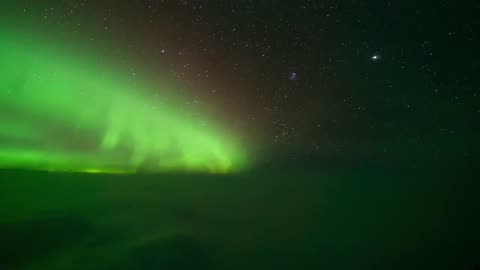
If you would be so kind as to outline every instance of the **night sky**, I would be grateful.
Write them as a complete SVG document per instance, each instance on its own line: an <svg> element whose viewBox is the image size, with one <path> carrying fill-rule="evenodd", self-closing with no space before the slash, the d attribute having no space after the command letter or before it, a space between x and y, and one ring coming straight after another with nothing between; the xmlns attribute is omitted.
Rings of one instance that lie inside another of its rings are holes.
<svg viewBox="0 0 480 270"><path fill-rule="evenodd" d="M123 1L2 1L1 14L36 33L45 33L80 45L123 63L135 75L150 79L161 77L178 86L174 91L184 93L182 102L189 106L209 111L240 137L260 149L257 159L264 163L279 159L403 162L409 167L446 161L455 163L472 162L478 153L479 90L477 77L479 70L478 34L479 20L475 18L480 6L476 1L457 3L450 1L440 1L434 4L405 1L397 2L345 1Z"/></svg>
<svg viewBox="0 0 480 270"><path fill-rule="evenodd" d="M44 0L0 0L0 270L86 269L99 270L122 269L324 269L335 270L360 269L435 269L480 270L480 183L478 179L480 120L480 1L450 1L180 0Z"/></svg>

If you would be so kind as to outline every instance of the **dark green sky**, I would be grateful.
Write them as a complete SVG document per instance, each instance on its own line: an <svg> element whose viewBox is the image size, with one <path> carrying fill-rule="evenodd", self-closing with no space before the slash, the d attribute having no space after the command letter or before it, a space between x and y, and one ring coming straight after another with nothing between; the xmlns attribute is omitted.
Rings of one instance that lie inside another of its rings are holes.
<svg viewBox="0 0 480 270"><path fill-rule="evenodd" d="M268 157L360 160L407 161L435 163L442 160L449 163L473 162L478 157L479 103L478 74L479 70L478 33L479 22L475 17L479 10L478 1L438 1L434 4L415 1L288 1L131 1L86 1L2 1L1 14L32 25L32 31L47 31L100 51L108 51L110 55L147 78L161 76L177 83L188 102L220 117L240 136L258 141Z"/></svg>

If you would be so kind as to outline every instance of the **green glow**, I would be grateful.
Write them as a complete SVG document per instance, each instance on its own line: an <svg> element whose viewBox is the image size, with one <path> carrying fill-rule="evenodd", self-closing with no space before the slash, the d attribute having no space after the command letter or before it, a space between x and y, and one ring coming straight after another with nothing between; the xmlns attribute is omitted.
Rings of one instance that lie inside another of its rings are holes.
<svg viewBox="0 0 480 270"><path fill-rule="evenodd" d="M122 72L116 65L98 57L83 57L85 52L69 52L60 49L62 42L53 40L45 42L32 36L0 30L0 135L0 167L64 171L126 173L144 169L159 172L184 171L193 172L228 172L245 168L247 156L244 147L207 119L180 102L168 97L176 89L164 83L160 84L150 83L140 79L133 73Z"/></svg>

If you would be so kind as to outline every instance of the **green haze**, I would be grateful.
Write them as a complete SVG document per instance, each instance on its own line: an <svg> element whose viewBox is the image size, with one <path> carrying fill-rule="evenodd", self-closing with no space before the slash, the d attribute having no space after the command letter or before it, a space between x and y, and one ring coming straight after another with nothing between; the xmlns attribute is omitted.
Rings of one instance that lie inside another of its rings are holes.
<svg viewBox="0 0 480 270"><path fill-rule="evenodd" d="M231 172L246 167L247 156L245 147L224 128L193 109L172 98L175 89L167 82L156 83L142 78L133 72L127 72L108 58L102 59L94 49L72 49L59 39L15 31L0 30L0 126L0 167L64 171L101 172L123 173L144 170L159 172Z"/></svg>

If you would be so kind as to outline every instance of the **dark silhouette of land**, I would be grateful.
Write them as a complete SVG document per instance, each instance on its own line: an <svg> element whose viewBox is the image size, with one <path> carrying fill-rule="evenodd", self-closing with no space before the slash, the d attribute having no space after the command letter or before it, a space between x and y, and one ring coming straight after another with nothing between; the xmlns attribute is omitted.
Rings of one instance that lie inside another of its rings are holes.
<svg viewBox="0 0 480 270"><path fill-rule="evenodd" d="M291 167L257 169L243 174L227 175L152 174L128 175L53 173L11 170L0 170L0 269L274 269L478 269L479 258L480 222L480 184L467 170L387 168L381 169L375 167L351 168L296 168Z"/></svg>

